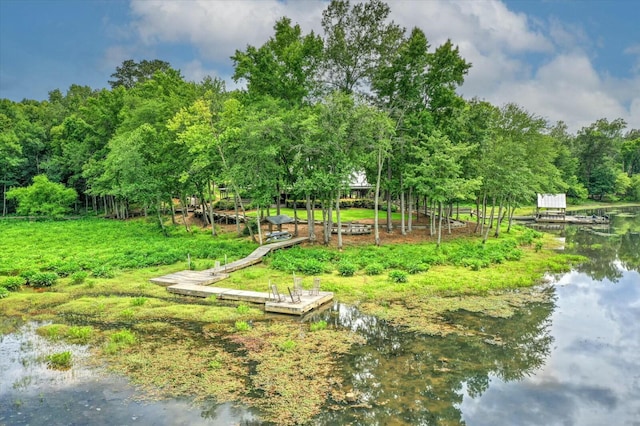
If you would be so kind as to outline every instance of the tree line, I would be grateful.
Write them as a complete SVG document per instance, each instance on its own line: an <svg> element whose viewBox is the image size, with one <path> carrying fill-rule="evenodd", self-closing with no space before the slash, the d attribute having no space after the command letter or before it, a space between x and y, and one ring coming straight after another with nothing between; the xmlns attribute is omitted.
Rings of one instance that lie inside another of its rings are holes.
<svg viewBox="0 0 640 426"><path fill-rule="evenodd" d="M20 102L0 99L0 176L4 216L16 209L15 201L28 196L27 186L58 183L75 190L76 209L103 209L120 218L127 217L133 206L158 216L177 197L186 205L189 194L213 201L215 189L223 187L232 197L238 215L245 210L243 200L250 199L252 206L262 212L284 193L306 207L310 219L315 208L322 209L325 244L329 241L334 214L340 231L340 202L354 173L363 171L375 189L375 241L379 244L378 209L398 207L402 214L400 233L412 232L412 215L406 213L420 207L431 212L431 231L440 233L454 203L474 203L481 216L510 221L516 206L532 202L536 193L564 192L575 198L640 200L640 129L628 129L623 119L601 119L572 135L563 122L552 123L514 103L496 106L480 99L464 99L456 93L471 67L451 41L432 48L422 28L407 30L390 21L390 6L379 0L353 4L345 0L332 0L322 14L322 34L307 33L285 16L274 24L272 36L260 46L248 46L232 55L235 82L244 82L246 89L228 91L222 80L208 77L199 82L186 81L180 72L161 60L126 61L113 72L109 90L73 85L64 93L53 89L45 101L24 100ZM478 230L487 237L490 230L478 219ZM208 203L207 219L213 223L213 203ZM315 223L309 219L310 237L315 238ZM387 230L392 225L387 214Z"/></svg>

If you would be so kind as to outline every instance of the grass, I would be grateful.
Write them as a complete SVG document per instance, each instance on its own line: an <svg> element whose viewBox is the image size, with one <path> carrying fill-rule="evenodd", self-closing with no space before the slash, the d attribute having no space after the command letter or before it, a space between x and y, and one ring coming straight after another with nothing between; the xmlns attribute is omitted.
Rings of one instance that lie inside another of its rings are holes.
<svg viewBox="0 0 640 426"><path fill-rule="evenodd" d="M170 238L164 237L155 224L140 220L123 222L91 218L60 222L0 221L0 247L4 248L0 260L0 276L15 276L28 271L57 273L62 278L85 270L98 278L112 277L117 270L127 270L186 262L188 255L195 262L206 259L221 260L226 255L229 261L246 256L255 248L255 244L242 240L223 236L213 240L207 231L195 227L193 234L188 234L181 228L171 228ZM85 277L75 275L76 282L82 282Z"/></svg>

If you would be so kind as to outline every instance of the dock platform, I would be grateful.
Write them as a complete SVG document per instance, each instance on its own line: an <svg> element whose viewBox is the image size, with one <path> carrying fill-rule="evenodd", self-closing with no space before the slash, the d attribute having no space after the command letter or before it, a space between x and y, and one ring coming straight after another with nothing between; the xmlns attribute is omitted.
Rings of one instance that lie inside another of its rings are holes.
<svg viewBox="0 0 640 426"><path fill-rule="evenodd" d="M283 302L278 302L271 298L268 293L244 290L239 290L219 287L215 287L192 284L178 284L167 287L167 290L172 293L197 297L207 297L214 296L220 300L241 301L252 303L263 304L265 312L280 313L294 315L302 315L311 310L327 303L333 300L333 292L320 292L316 295L312 295L304 294L300 295L300 302L296 302L290 301L288 297Z"/></svg>

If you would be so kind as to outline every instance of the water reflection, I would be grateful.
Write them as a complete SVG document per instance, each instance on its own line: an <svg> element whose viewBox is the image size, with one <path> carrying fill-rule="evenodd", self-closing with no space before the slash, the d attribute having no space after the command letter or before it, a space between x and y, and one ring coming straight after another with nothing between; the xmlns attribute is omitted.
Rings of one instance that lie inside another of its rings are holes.
<svg viewBox="0 0 640 426"><path fill-rule="evenodd" d="M211 404L203 409L192 405L187 400L137 401L135 389L124 379L105 374L84 365L83 360L90 356L86 346L49 342L36 334L38 323L27 323L16 332L0 337L0 425L141 425L179 425L230 424L245 425L258 424L256 417L245 409L227 404ZM49 370L42 358L48 354L68 350L73 352L74 367L67 371Z"/></svg>
<svg viewBox="0 0 640 426"><path fill-rule="evenodd" d="M408 333L374 317L362 315L356 308L337 305L329 318L336 326L349 328L365 336L367 344L353 351L343 368L346 391L351 392L355 400L347 410L327 412L315 420L319 424L456 424L462 421L462 415L458 406L463 400L463 389L474 395L481 395L489 387L491 374L509 381L521 379L543 364L553 341L548 332L550 315L553 310L552 292L548 302L532 304L521 310L512 319L502 320L469 313L452 313L444 320L457 324L461 330L460 335L437 337Z"/></svg>
<svg viewBox="0 0 640 426"><path fill-rule="evenodd" d="M502 424L563 425L637 424L640 417L640 309L640 224L636 209L612 216L612 223L607 230L568 227L565 232L567 251L588 256L590 261L560 278L556 283L557 307L552 316L551 334L555 340L553 349L546 363L530 377L518 382L510 382L492 376L490 388L480 397L466 390L461 408L468 425L494 425L499 418Z"/></svg>

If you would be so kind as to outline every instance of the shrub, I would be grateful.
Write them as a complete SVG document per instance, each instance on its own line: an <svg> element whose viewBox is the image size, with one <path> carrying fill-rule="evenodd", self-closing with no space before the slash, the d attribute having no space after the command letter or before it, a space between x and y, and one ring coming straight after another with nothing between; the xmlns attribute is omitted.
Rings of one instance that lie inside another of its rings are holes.
<svg viewBox="0 0 640 426"><path fill-rule="evenodd" d="M389 278L392 282L397 283L406 283L408 280L408 276L407 272L400 270L393 270L389 272Z"/></svg>
<svg viewBox="0 0 640 426"><path fill-rule="evenodd" d="M54 266L53 269L60 277L65 277L73 274L81 269L80 267L77 263L73 262L69 262L65 263L61 263L57 265Z"/></svg>
<svg viewBox="0 0 640 426"><path fill-rule="evenodd" d="M80 284L84 282L88 275L89 274L85 271L76 271L78 272L74 272L71 276L71 282L74 284Z"/></svg>
<svg viewBox="0 0 640 426"><path fill-rule="evenodd" d="M25 284L27 285L31 285L31 280L33 276L39 273L39 271L35 270L24 270L26 271L22 271L19 276L25 279Z"/></svg>
<svg viewBox="0 0 640 426"><path fill-rule="evenodd" d="M428 271L429 267L429 265L421 263L411 263L405 266L405 270L410 274L415 274Z"/></svg>
<svg viewBox="0 0 640 426"><path fill-rule="evenodd" d="M49 368L56 369L68 369L71 367L72 355L70 351L63 351L65 352L55 353L47 356L46 359L47 359Z"/></svg>
<svg viewBox="0 0 640 426"><path fill-rule="evenodd" d="M384 270L384 266L379 263L371 263L365 267L365 274L370 276L377 275L381 275Z"/></svg>
<svg viewBox="0 0 640 426"><path fill-rule="evenodd" d="M39 272L32 275L29 281L32 287L37 288L49 287L55 284L59 277L55 272Z"/></svg>
<svg viewBox="0 0 640 426"><path fill-rule="evenodd" d="M10 293L6 288L2 287L0 287L0 299L2 299L8 297Z"/></svg>
<svg viewBox="0 0 640 426"><path fill-rule="evenodd" d="M354 275L356 271L356 267L353 263L345 261L343 261L338 264L338 271L341 276L350 277Z"/></svg>
<svg viewBox="0 0 640 426"><path fill-rule="evenodd" d="M116 275L115 274L111 268L107 266L101 266L94 268L92 271L92 276L98 278L112 278Z"/></svg>
<svg viewBox="0 0 640 426"><path fill-rule="evenodd" d="M20 290L21 286L26 284L26 280L23 277L17 276L6 277L0 284L0 287L4 288L10 291L15 291Z"/></svg>
<svg viewBox="0 0 640 426"><path fill-rule="evenodd" d="M307 275L316 275L325 272L326 266L322 263L317 260L310 258L312 259L305 259L298 263L296 270Z"/></svg>
<svg viewBox="0 0 640 426"><path fill-rule="evenodd" d="M310 331L313 332L323 330L327 328L327 322L323 320L320 320L320 321L313 323L310 324Z"/></svg>
<svg viewBox="0 0 640 426"><path fill-rule="evenodd" d="M77 198L77 192L72 188L67 188L62 184L49 181L46 175L39 175L34 177L32 185L25 187L12 189L6 193L6 198L17 200L17 213L21 215L38 215L54 217L59 217L70 211L73 204Z"/></svg>

